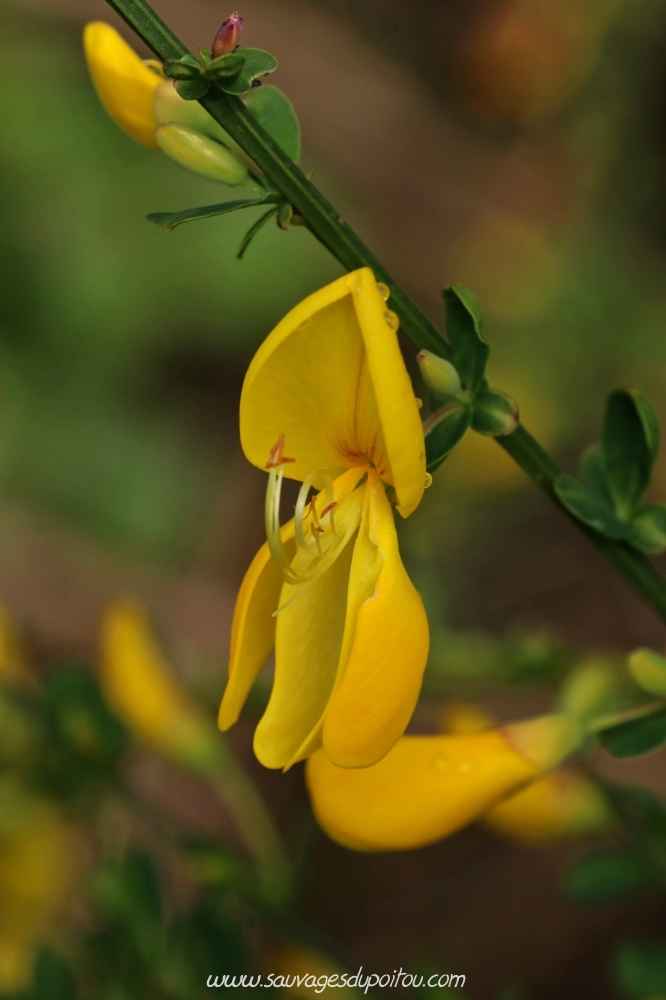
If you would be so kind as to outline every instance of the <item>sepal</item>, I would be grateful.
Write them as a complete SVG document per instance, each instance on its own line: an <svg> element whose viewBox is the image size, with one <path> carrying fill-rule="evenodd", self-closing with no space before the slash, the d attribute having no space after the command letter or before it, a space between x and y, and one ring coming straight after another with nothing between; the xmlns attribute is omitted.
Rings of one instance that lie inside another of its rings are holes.
<svg viewBox="0 0 666 1000"><path fill-rule="evenodd" d="M426 449L426 468L428 472L432 472L439 467L462 438L470 427L472 418L472 411L470 407L460 403L454 402L441 408L427 418L423 426Z"/></svg>
<svg viewBox="0 0 666 1000"><path fill-rule="evenodd" d="M476 398L473 410L472 426L475 431L486 436L496 437L509 435L516 430L520 422L519 409L517 402L509 395L497 390L483 389Z"/></svg>
<svg viewBox="0 0 666 1000"><path fill-rule="evenodd" d="M228 150L219 143L193 130L176 123L168 123L158 127L155 132L156 141L162 151L181 166L208 179L233 186L249 183L250 178L247 168Z"/></svg>

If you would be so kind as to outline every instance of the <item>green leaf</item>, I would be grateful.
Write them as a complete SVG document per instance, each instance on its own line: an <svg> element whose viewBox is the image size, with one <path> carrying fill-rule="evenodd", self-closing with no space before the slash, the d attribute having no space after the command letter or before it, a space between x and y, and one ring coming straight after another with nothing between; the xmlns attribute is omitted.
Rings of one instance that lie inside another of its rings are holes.
<svg viewBox="0 0 666 1000"><path fill-rule="evenodd" d="M656 942L636 942L624 946L617 955L615 965L618 984L630 1000L645 1000L666 995L666 945Z"/></svg>
<svg viewBox="0 0 666 1000"><path fill-rule="evenodd" d="M599 494L583 484L572 476L562 474L555 480L555 491L558 497L567 510L576 518L607 537L622 540L628 536L631 526L618 519L612 508Z"/></svg>
<svg viewBox="0 0 666 1000"><path fill-rule="evenodd" d="M626 519L631 517L648 489L659 446L659 427L653 409L641 392L631 389L614 391L608 398L605 413L602 440L606 480L617 514Z"/></svg>
<svg viewBox="0 0 666 1000"><path fill-rule="evenodd" d="M591 490L601 497L610 505L612 504L611 498L608 491L602 450L600 444L595 444L588 447L582 454L579 466L580 475Z"/></svg>
<svg viewBox="0 0 666 1000"><path fill-rule="evenodd" d="M276 87L272 85L258 88L250 92L245 101L245 106L263 127L294 162L299 162L301 149L301 132L299 122L292 104L286 95Z"/></svg>
<svg viewBox="0 0 666 1000"><path fill-rule="evenodd" d="M666 505L658 502L644 507L633 520L629 537L630 543L643 552L654 554L662 552L666 547Z"/></svg>
<svg viewBox="0 0 666 1000"><path fill-rule="evenodd" d="M33 980L29 995L29 1000L74 1000L79 995L75 979L68 965L58 956L49 949L44 949L38 955L33 972Z"/></svg>
<svg viewBox="0 0 666 1000"><path fill-rule="evenodd" d="M425 421L423 426L426 448L426 468L430 473L439 467L453 449L460 441L471 425L472 415L471 408L458 403L451 403L436 411Z"/></svg>
<svg viewBox="0 0 666 1000"><path fill-rule="evenodd" d="M464 388L474 394L482 387L489 351L489 347L482 333L482 313L478 301L471 291L458 283L445 288L443 294L447 323L447 332L453 355L452 362L460 374Z"/></svg>
<svg viewBox="0 0 666 1000"><path fill-rule="evenodd" d="M237 76L242 70L246 60L243 52L230 52L208 62L202 69L202 75L207 79L211 80L216 83L221 81L225 81Z"/></svg>
<svg viewBox="0 0 666 1000"><path fill-rule="evenodd" d="M216 80L216 85L226 93L241 95L248 93L252 88L254 81L275 71L278 65L277 60L273 55L260 49L250 48L244 48L239 51L244 57L245 61L240 73L230 80Z"/></svg>
<svg viewBox="0 0 666 1000"><path fill-rule="evenodd" d="M183 223L224 215L237 210L259 206L273 201L275 196L269 196L265 198L248 199L224 202L219 204L188 209L177 212L155 212L146 216L147 221L155 223L162 227L165 231L169 232Z"/></svg>
<svg viewBox="0 0 666 1000"><path fill-rule="evenodd" d="M485 389L480 392L474 401L472 424L474 430L484 435L494 437L503 436L513 433L519 425L519 410L517 402L509 395L499 391L490 389Z"/></svg>
<svg viewBox="0 0 666 1000"><path fill-rule="evenodd" d="M279 209L276 205L270 209L259 218L250 228L244 236L236 256L239 260L243 258L250 244L258 233L272 217L278 213Z"/></svg>
<svg viewBox="0 0 666 1000"><path fill-rule="evenodd" d="M190 101L198 100L204 97L208 92L211 86L211 81L201 78L189 80L181 80L176 82L175 88L179 95L183 100Z"/></svg>
<svg viewBox="0 0 666 1000"><path fill-rule="evenodd" d="M640 756L653 751L666 744L666 708L662 708L641 716L600 731L596 734L599 741L614 758L626 758Z"/></svg>
<svg viewBox="0 0 666 1000"><path fill-rule="evenodd" d="M642 858L629 850L610 849L597 852L575 862L564 875L562 887L567 896L579 905L588 906L605 906L621 902L634 895L646 885L650 878L650 872Z"/></svg>
<svg viewBox="0 0 666 1000"><path fill-rule="evenodd" d="M193 56L187 55L180 59L176 60L170 60L164 63L164 72L166 76L174 80L181 81L187 81L199 78L201 71L201 66Z"/></svg>

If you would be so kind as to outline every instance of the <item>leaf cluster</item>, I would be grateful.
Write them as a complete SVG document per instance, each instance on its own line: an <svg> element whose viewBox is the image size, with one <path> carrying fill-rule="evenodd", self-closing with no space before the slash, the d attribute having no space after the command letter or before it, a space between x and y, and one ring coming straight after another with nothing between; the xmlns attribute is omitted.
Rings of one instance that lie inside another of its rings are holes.
<svg viewBox="0 0 666 1000"><path fill-rule="evenodd" d="M432 392L434 411L424 423L426 447L426 466L429 473L438 468L470 428L487 436L500 436L512 433L518 425L519 415L517 402L506 394L490 388L485 372L490 350L483 333L483 318L480 305L475 295L461 284L454 284L443 290L447 331L453 366L459 375L461 390L449 395Z"/></svg>
<svg viewBox="0 0 666 1000"><path fill-rule="evenodd" d="M609 395L606 405L601 442L588 448L583 454L580 465L581 480L565 474L559 476L555 484L557 496L570 514L605 537L626 542L645 553L657 553L666 549L666 505L660 503L642 504L650 485L659 447L659 426L654 410L643 394L638 389L617 389Z"/></svg>
<svg viewBox="0 0 666 1000"><path fill-rule="evenodd" d="M183 56L179 59L167 61L164 65L165 75L176 81L176 88L181 97L186 100L199 100L205 96L213 85L226 93L239 96L247 93L255 86L260 84L260 78L270 75L277 67L277 59L269 53L255 48L237 48L236 50L213 59L209 50L200 49L200 61L190 54Z"/></svg>

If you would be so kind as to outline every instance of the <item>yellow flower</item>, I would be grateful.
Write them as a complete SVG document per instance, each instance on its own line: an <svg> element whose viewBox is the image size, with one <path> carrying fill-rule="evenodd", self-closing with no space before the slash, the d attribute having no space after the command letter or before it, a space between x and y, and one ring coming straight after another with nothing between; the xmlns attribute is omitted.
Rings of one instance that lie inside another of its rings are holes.
<svg viewBox="0 0 666 1000"><path fill-rule="evenodd" d="M87 24L84 30L84 49L89 70L101 102L111 117L132 137L148 147L157 149L158 145L153 133L158 123L155 116L154 107L156 92L163 80L162 76L145 63L110 25L98 21Z"/></svg>
<svg viewBox="0 0 666 1000"><path fill-rule="evenodd" d="M307 783L316 819L331 837L345 846L364 851L407 850L437 841L476 819L493 805L555 766L579 745L582 730L575 720L559 715L551 715L493 730L467 735L410 736L402 738L380 762L369 768L352 770L335 767L321 751L308 760L306 773Z"/></svg>
<svg viewBox="0 0 666 1000"><path fill-rule="evenodd" d="M101 680L107 700L121 718L147 743L166 756L186 765L203 769L217 761L219 754L215 729L203 712L187 698L171 673L152 635L147 617L141 607L128 600L118 600L107 609L102 622L101 637Z"/></svg>
<svg viewBox="0 0 666 1000"><path fill-rule="evenodd" d="M417 700L428 650L428 627L423 605L400 560L390 494L404 517L419 504L425 484L424 440L418 407L396 338L397 318L385 308L386 290L379 287L370 269L364 268L343 277L307 298L281 321L257 352L246 375L240 406L240 435L247 459L270 472L267 500L267 541L250 566L239 592L233 621L228 685L220 708L219 723L224 731L236 721L252 684L275 648L275 677L268 707L255 732L256 757L267 767L284 768L324 747L329 759L341 767L366 767L381 759L403 733ZM283 475L303 482L293 519L280 530L278 518L280 490ZM308 492L313 485L321 491L308 505Z"/></svg>
<svg viewBox="0 0 666 1000"><path fill-rule="evenodd" d="M605 798L596 785L584 775L564 768L560 768L497 805L483 817L483 823L495 831L517 841L533 845L546 844L599 832L607 828L612 820L612 815Z"/></svg>
<svg viewBox="0 0 666 1000"><path fill-rule="evenodd" d="M0 803L12 810L12 829L0 832L0 954L0 991L15 991L29 985L34 957L42 936L54 920L73 887L75 874L75 843L72 834L53 807L36 799L28 800L6 782L0 789Z"/></svg>

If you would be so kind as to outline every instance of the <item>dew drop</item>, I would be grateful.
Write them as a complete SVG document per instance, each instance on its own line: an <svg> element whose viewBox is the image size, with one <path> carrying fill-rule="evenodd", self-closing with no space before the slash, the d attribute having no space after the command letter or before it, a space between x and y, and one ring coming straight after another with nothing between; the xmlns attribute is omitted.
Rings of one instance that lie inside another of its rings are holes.
<svg viewBox="0 0 666 1000"><path fill-rule="evenodd" d="M420 398L416 397L415 396L415 401L418 409L420 410L423 406L423 402Z"/></svg>
<svg viewBox="0 0 666 1000"><path fill-rule="evenodd" d="M400 324L399 318L396 313L390 310L386 310L384 317L385 321L390 328L391 329L396 332L398 331Z"/></svg>
<svg viewBox="0 0 666 1000"><path fill-rule="evenodd" d="M462 760L458 765L458 771L462 773L467 773L471 771L473 767L472 761L467 760Z"/></svg>
<svg viewBox="0 0 666 1000"><path fill-rule="evenodd" d="M433 479L432 475L430 473L426 472L425 477L425 487L426 489L430 487L432 485Z"/></svg>
<svg viewBox="0 0 666 1000"><path fill-rule="evenodd" d="M379 292L383 300L386 301L390 298L390 291L387 285L383 283L378 283L377 286Z"/></svg>
<svg viewBox="0 0 666 1000"><path fill-rule="evenodd" d="M434 769L438 772L442 772L448 769L449 763L446 757L442 756L436 756L433 760L432 765Z"/></svg>

